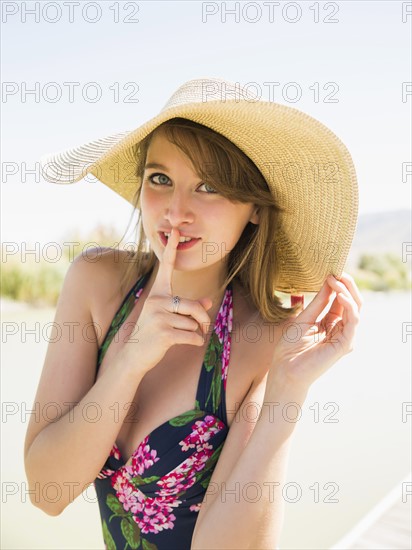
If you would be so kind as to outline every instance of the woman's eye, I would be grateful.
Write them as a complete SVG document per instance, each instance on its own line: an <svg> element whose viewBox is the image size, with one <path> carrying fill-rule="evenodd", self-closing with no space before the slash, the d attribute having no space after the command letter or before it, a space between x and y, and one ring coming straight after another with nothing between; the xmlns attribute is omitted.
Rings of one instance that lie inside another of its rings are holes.
<svg viewBox="0 0 412 550"><path fill-rule="evenodd" d="M153 174L147 178L153 183L160 185L166 184L169 180L169 179L166 175L162 174ZM158 178L158 181L157 181L153 178Z"/></svg>
<svg viewBox="0 0 412 550"><path fill-rule="evenodd" d="M218 192L212 187L208 184L207 183L203 183L199 186L201 187L205 186L207 193L211 194L216 193Z"/></svg>
<svg viewBox="0 0 412 550"><path fill-rule="evenodd" d="M152 184L157 185L166 185L171 182L170 181L169 177L164 174L158 173L156 173L151 175L147 178ZM199 188L204 187L207 194L212 194L217 193L217 191L207 183L203 183L199 185Z"/></svg>

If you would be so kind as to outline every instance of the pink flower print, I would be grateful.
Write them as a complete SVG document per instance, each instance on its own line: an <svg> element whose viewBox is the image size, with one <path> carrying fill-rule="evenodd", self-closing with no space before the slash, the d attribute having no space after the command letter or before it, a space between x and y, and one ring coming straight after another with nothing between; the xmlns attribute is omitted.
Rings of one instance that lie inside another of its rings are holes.
<svg viewBox="0 0 412 550"><path fill-rule="evenodd" d="M114 472L114 470L108 469L102 469L97 476L98 479L104 479L111 476Z"/></svg>
<svg viewBox="0 0 412 550"><path fill-rule="evenodd" d="M139 503L139 497L138 493L131 484L124 484L121 491L118 495L118 499L122 504L125 511L130 511L128 510L133 509L133 513L136 513Z"/></svg>
<svg viewBox="0 0 412 550"><path fill-rule="evenodd" d="M137 301L142 293L144 288L143 287L139 289L139 290L135 295L135 302Z"/></svg>
<svg viewBox="0 0 412 550"><path fill-rule="evenodd" d="M223 349L222 358L222 378L224 386L225 391L226 389L227 375L229 362L231 346L231 339L232 338L228 337Z"/></svg>
<svg viewBox="0 0 412 550"><path fill-rule="evenodd" d="M215 331L221 344L223 342L227 329L232 330L232 321L233 317L232 308L232 292L227 289L224 300L216 318Z"/></svg>
<svg viewBox="0 0 412 550"><path fill-rule="evenodd" d="M111 483L112 487L115 489L118 500L121 502L125 511L130 511L134 514L141 512L144 508L145 497L142 492L135 488L131 482L131 477L128 471L126 470L119 469L112 478Z"/></svg>
<svg viewBox="0 0 412 550"><path fill-rule="evenodd" d="M172 512L174 507L181 505L181 501L172 496L164 497L160 496L155 498L147 497L137 488L131 484L132 472L126 468L117 471L112 480L112 486L115 490L118 499L122 504L125 511L129 511L133 514L133 518L143 533L157 533L164 529L173 529L176 518Z"/></svg>
<svg viewBox="0 0 412 550"><path fill-rule="evenodd" d="M210 457L213 453L213 446L206 446L209 448L205 448L198 452L193 455L187 460L187 464L190 468L187 475L190 476L194 476L196 472L198 472L204 469L205 464Z"/></svg>
<svg viewBox="0 0 412 550"><path fill-rule="evenodd" d="M218 315L216 319L215 328L216 336L217 334L220 343L222 343L224 338L225 332L225 328L223 315L223 311L221 310Z"/></svg>
<svg viewBox="0 0 412 550"><path fill-rule="evenodd" d="M141 475L156 462L160 459L157 455L157 451L154 449L151 450L148 444L148 440L149 436L146 436L134 453L132 460L132 468L135 474Z"/></svg>
<svg viewBox="0 0 412 550"><path fill-rule="evenodd" d="M171 472L160 479L157 483L161 488L156 494L163 497L174 495L186 491L193 486L196 482L195 474L204 468L204 465L213 451L213 449L202 453L196 453L187 459Z"/></svg>
<svg viewBox="0 0 412 550"><path fill-rule="evenodd" d="M170 473L162 477L158 484L162 486L165 489L173 489L177 486L178 486L182 479L182 476L177 474L173 472Z"/></svg>
<svg viewBox="0 0 412 550"><path fill-rule="evenodd" d="M115 459L120 460L120 452L116 444L114 444L110 452L110 456L113 456Z"/></svg>
<svg viewBox="0 0 412 550"><path fill-rule="evenodd" d="M229 311L227 319L227 327L229 332L232 332L233 320L233 315L232 300L232 296L230 293L230 304Z"/></svg>
<svg viewBox="0 0 412 550"><path fill-rule="evenodd" d="M180 449L184 452L194 447L198 452L205 448L210 448L211 446L205 445L207 441L209 441L210 437L221 430L225 425L218 419L208 414L203 420L197 420L192 427L192 431L186 438L179 442L182 448Z"/></svg>
<svg viewBox="0 0 412 550"><path fill-rule="evenodd" d="M173 529L176 517L173 513L173 508L179 506L182 502L172 497L166 497L150 498L148 497L145 502L144 510L134 516L134 520L144 534L152 533L156 534L161 531L167 529Z"/></svg>
<svg viewBox="0 0 412 550"><path fill-rule="evenodd" d="M161 489L155 493L160 496L165 497L176 495L181 492L187 490L194 485L196 481L196 477L188 478L185 473L176 469L172 472L162 477L157 483L161 488Z"/></svg>
<svg viewBox="0 0 412 550"><path fill-rule="evenodd" d="M199 512L201 507L202 503L197 503L199 504L191 505L189 509L189 510L195 512Z"/></svg>
<svg viewBox="0 0 412 550"><path fill-rule="evenodd" d="M160 496L168 496L182 492L187 490L196 483L196 473L204 469L206 463L213 453L213 447L205 443L200 451L196 452L180 464L173 470L156 482L162 488L155 493Z"/></svg>
<svg viewBox="0 0 412 550"><path fill-rule="evenodd" d="M150 448L148 444L148 437L146 437L138 448L133 458L131 465L126 465L115 472L111 480L111 484L115 491L118 499L126 512L130 511L133 515L134 520L144 534L153 533L157 533L165 529L173 529L176 518L172 511L176 507L183 503L172 494L159 495L154 498L148 497L138 488L132 483L132 478L138 475L142 475L146 469L153 465L159 458L156 450ZM176 484L177 479L174 481L169 483Z"/></svg>

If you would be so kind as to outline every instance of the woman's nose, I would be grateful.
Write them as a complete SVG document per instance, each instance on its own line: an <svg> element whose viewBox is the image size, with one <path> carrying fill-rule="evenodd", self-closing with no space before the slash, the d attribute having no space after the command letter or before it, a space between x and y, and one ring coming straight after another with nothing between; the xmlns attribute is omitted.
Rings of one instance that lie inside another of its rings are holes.
<svg viewBox="0 0 412 550"><path fill-rule="evenodd" d="M184 223L188 223L193 222L193 211L191 205L191 201L184 192L174 189L169 195L165 211L165 219L167 219L171 226L178 226Z"/></svg>

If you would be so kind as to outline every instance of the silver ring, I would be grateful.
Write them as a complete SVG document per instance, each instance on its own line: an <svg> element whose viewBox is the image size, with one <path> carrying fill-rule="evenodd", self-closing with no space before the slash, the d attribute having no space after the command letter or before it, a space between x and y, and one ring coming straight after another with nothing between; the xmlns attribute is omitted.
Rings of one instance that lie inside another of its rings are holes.
<svg viewBox="0 0 412 550"><path fill-rule="evenodd" d="M174 296L172 299L173 309L173 313L178 313L178 309L181 301L179 296Z"/></svg>

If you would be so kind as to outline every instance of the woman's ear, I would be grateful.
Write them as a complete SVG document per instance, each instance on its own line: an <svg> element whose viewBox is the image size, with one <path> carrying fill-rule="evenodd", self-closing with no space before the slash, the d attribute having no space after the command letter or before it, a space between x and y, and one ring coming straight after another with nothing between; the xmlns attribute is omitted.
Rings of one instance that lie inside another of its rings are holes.
<svg viewBox="0 0 412 550"><path fill-rule="evenodd" d="M255 207L255 208L249 220L252 223L256 225L260 224L259 223L259 207Z"/></svg>

